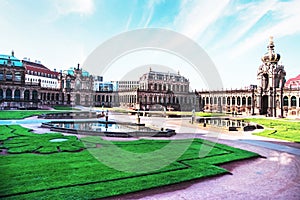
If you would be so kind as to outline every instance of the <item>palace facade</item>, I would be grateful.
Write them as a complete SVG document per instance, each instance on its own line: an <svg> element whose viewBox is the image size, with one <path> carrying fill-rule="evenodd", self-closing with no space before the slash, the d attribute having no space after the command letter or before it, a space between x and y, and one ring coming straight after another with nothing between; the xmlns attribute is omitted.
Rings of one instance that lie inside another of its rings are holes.
<svg viewBox="0 0 300 200"><path fill-rule="evenodd" d="M257 85L251 85L245 89L233 90L203 91L189 91L189 80L179 73L161 72L154 71L150 68L148 72L142 75L138 81L129 81L103 82L103 77L99 76L93 76L78 66L61 72L52 71L39 62L32 62L28 59L21 60L14 57L14 52L10 55L0 55L0 109L40 109L50 107L54 105L83 106L119 107L129 108L137 110L152 110L161 109L168 110L199 111L220 112L244 115L264 115L276 117L296 116L300 116L300 75L287 81L285 79L286 74L284 66L279 63L281 55L275 52L273 38L270 38L267 48L267 53L262 56L262 64L258 67L257 78Z"/></svg>

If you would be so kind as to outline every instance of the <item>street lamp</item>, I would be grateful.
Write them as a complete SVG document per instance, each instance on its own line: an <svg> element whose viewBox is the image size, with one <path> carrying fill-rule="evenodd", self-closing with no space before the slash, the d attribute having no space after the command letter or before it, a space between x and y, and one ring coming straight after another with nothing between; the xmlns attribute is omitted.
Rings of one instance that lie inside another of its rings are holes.
<svg viewBox="0 0 300 200"><path fill-rule="evenodd" d="M255 115L254 110L255 108L254 101L255 103L254 98L254 92L256 88L257 90L257 85L250 85L250 88L252 92L252 115Z"/></svg>

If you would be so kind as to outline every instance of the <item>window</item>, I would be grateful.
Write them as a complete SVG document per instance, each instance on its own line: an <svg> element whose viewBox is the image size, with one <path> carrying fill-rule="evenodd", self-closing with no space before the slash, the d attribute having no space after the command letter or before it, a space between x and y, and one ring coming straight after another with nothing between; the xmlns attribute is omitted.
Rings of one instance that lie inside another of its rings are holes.
<svg viewBox="0 0 300 200"><path fill-rule="evenodd" d="M6 99L12 99L12 90L11 89L7 89L6 92Z"/></svg>
<svg viewBox="0 0 300 200"><path fill-rule="evenodd" d="M291 98L291 105L292 107L296 107L296 98L297 97L293 96Z"/></svg>
<svg viewBox="0 0 300 200"><path fill-rule="evenodd" d="M242 97L242 105L246 105L246 97Z"/></svg>
<svg viewBox="0 0 300 200"><path fill-rule="evenodd" d="M252 98L250 97L249 96L247 100L247 104L249 107L252 103Z"/></svg>
<svg viewBox="0 0 300 200"><path fill-rule="evenodd" d="M241 100L240 97L237 97L237 105L240 105L241 102L239 101Z"/></svg>
<svg viewBox="0 0 300 200"><path fill-rule="evenodd" d="M4 80L4 78L3 71L0 71L0 81L3 80Z"/></svg>
<svg viewBox="0 0 300 200"><path fill-rule="evenodd" d="M286 96L284 96L283 101L283 106L288 106L288 97Z"/></svg>
<svg viewBox="0 0 300 200"><path fill-rule="evenodd" d="M235 97L232 97L232 105L235 105Z"/></svg>
<svg viewBox="0 0 300 200"><path fill-rule="evenodd" d="M12 72L8 71L6 74L6 80L8 81L12 81Z"/></svg>

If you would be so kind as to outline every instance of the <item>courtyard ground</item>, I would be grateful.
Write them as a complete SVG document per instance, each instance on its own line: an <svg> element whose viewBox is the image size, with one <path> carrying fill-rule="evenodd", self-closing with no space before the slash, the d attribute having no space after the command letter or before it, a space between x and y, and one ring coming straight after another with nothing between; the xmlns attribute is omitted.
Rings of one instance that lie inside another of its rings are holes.
<svg viewBox="0 0 300 200"><path fill-rule="evenodd" d="M147 190L120 196L116 196L109 199L300 199L300 161L299 144L275 139L252 135L251 133L235 132L218 132L212 128L208 128L204 129L198 125L188 123L190 118L170 119L156 117L147 118L142 117L141 122L151 126L171 128L176 129L177 134L174 138L178 139L189 138L198 138L207 139L211 141L225 144L257 153L266 157L220 165L232 173L216 177L184 182L172 185ZM136 116L120 115L115 115L110 117L122 121L136 121ZM24 124L25 127L33 128L38 132L48 131L39 129L38 125L30 124Z"/></svg>

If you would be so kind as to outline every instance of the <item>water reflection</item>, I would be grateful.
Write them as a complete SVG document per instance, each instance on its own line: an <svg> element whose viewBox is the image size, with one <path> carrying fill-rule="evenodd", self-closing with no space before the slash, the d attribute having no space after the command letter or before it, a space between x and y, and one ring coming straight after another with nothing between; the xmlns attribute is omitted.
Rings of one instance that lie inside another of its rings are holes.
<svg viewBox="0 0 300 200"><path fill-rule="evenodd" d="M143 126L139 126L132 124L124 124L97 122L57 122L52 124L58 128L63 128L79 130L86 131L106 132L133 132L137 131L142 132L148 132L157 131L147 127Z"/></svg>

